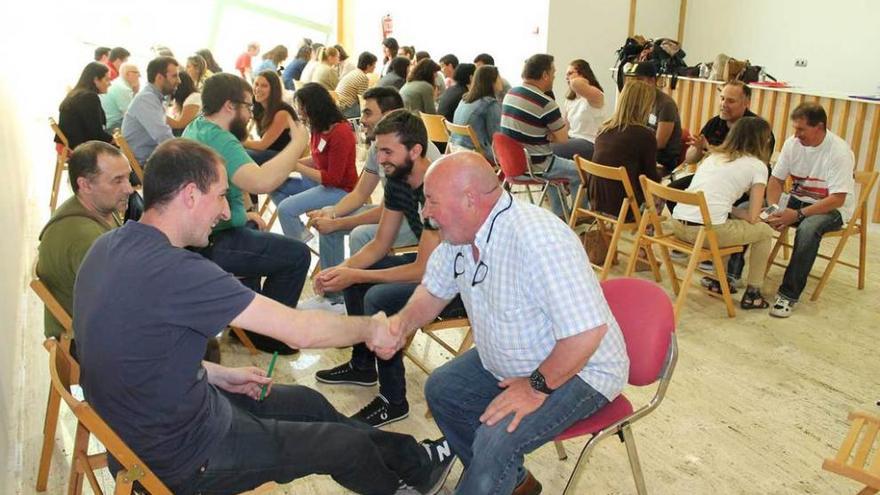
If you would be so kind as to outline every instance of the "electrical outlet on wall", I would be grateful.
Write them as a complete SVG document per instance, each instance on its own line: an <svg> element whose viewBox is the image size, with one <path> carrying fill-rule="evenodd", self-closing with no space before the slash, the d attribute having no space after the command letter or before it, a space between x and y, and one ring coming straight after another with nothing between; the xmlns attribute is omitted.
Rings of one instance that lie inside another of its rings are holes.
<svg viewBox="0 0 880 495"><path fill-rule="evenodd" d="M808 62L807 63L807 59L801 58L796 58L795 60L795 64L793 64L797 67L806 67Z"/></svg>

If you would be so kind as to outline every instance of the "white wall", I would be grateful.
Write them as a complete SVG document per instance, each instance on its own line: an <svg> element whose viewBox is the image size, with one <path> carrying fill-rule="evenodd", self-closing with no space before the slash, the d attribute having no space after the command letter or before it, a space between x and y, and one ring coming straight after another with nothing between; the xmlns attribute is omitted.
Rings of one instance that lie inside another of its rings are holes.
<svg viewBox="0 0 880 495"><path fill-rule="evenodd" d="M394 25L392 36L402 45L414 45L416 49L428 51L435 60L448 53L454 53L461 62L472 62L474 55L485 52L493 56L502 76L515 85L519 82L523 61L532 54L545 52L547 45L548 0L491 0L485 1L463 0L448 0L429 9L428 4L406 0L387 0L380 2L365 0L351 0L348 6L355 11L353 31L354 49L348 51L355 56L362 51L369 51L381 58L381 20L384 15L391 14Z"/></svg>
<svg viewBox="0 0 880 495"><path fill-rule="evenodd" d="M711 60L721 52L737 58L748 58L753 64L765 66L769 73L796 86L812 90L850 94L871 94L880 91L880 66L876 52L880 44L880 30L876 27L880 14L880 2L873 0L776 0L772 1L756 0L689 0L684 45L689 65ZM794 67L794 58L805 58L808 62L807 68Z"/></svg>
<svg viewBox="0 0 880 495"><path fill-rule="evenodd" d="M554 55L557 71L554 89L558 102L567 92L564 76L567 64L574 59L584 59L591 65L597 78L605 91L607 108L613 108L616 86L609 70L616 60L616 51L626 39L628 26L629 2L624 0L605 1L601 0L550 0L547 53Z"/></svg>
<svg viewBox="0 0 880 495"><path fill-rule="evenodd" d="M635 27L635 34L640 34L651 39L664 38L677 39L679 15L681 0L637 0ZM618 0L614 3L625 4L628 13L628 2Z"/></svg>

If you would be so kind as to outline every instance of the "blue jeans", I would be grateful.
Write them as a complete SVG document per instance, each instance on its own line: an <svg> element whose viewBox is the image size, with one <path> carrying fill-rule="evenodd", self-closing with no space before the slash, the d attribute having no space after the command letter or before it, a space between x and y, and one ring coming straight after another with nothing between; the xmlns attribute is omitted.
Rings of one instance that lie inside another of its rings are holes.
<svg viewBox="0 0 880 495"><path fill-rule="evenodd" d="M298 240L303 238L305 227L299 217L306 212L335 204L347 194L344 190L337 188L324 186L306 177L288 179L275 191L271 195L273 201L277 206L278 218L285 236Z"/></svg>
<svg viewBox="0 0 880 495"><path fill-rule="evenodd" d="M373 315L383 310L389 317L403 308L417 287L418 283L386 283L382 284L356 284L344 290L344 297L348 316L361 315ZM353 346L351 362L354 368L362 370L370 370L378 368L379 384L379 393L391 403L400 404L406 402L406 389L405 370L402 351L397 353L389 360L377 359L376 355L363 344ZM416 254L406 254L397 256L387 256L376 263L369 269L384 269L415 262ZM460 316L465 314L461 300L457 297L442 311L445 316Z"/></svg>
<svg viewBox="0 0 880 495"><path fill-rule="evenodd" d="M567 179L569 182L569 190L575 193L580 186L581 181L575 165L573 161L569 159L559 157L554 155L551 159L552 161L549 169L540 176L551 179ZM564 212L560 198L555 188L551 186L547 193L550 201L552 210L557 216L564 217Z"/></svg>
<svg viewBox="0 0 880 495"><path fill-rule="evenodd" d="M472 349L433 371L425 384L425 396L436 423L465 468L456 494L509 495L524 477L523 462L525 454L533 451L551 440L579 419L590 416L608 404L608 400L580 378L573 377L549 396L540 408L524 418L512 434L505 431L512 418L512 414L490 427L481 423L479 418L493 399L503 391L498 385L498 380L484 368L477 349Z"/></svg>
<svg viewBox="0 0 880 495"><path fill-rule="evenodd" d="M220 231L212 234L209 246L195 251L212 260L222 269L241 278L244 285L267 297L290 307L296 307L303 288L310 264L310 251L304 243L276 234L243 227ZM282 350L287 347L275 340L256 333L249 332L252 341L259 349L270 352L280 345Z"/></svg>
<svg viewBox="0 0 880 495"><path fill-rule="evenodd" d="M551 143L551 148L555 156L573 160L574 155L576 154L585 159L591 160L594 150L594 144L586 139L576 138L569 138L565 143Z"/></svg>
<svg viewBox="0 0 880 495"><path fill-rule="evenodd" d="M793 248L788 265L784 275L782 283L778 290L778 294L789 301L797 302L806 284L819 250L822 237L825 233L840 229L843 224L841 214L837 209L831 212L807 217L797 225ZM809 206L809 203L805 203L791 196L788 203L788 208L796 209Z"/></svg>
<svg viewBox="0 0 880 495"><path fill-rule="evenodd" d="M278 151L269 149L263 150L246 149L246 152L257 165L261 165L273 158L280 152Z"/></svg>
<svg viewBox="0 0 880 495"><path fill-rule="evenodd" d="M349 251L352 256L376 236L378 224L366 224L358 226L351 230L339 230L319 236L319 250L321 267L324 269L339 265L344 259L344 237L349 234ZM408 246L418 244L419 240L411 231L408 222L403 220L393 245L395 247ZM369 205L360 208L350 215L356 215L377 206Z"/></svg>
<svg viewBox="0 0 880 495"><path fill-rule="evenodd" d="M274 385L271 394L262 402L253 400L243 395L221 392L232 404L232 422L228 431L202 468L177 486L168 486L173 493L190 495L195 493L232 494L255 488L269 480L283 484L311 474L327 474L344 487L357 493L382 495L396 493L400 479L409 484L423 482L431 469L425 449L409 435L383 431L344 417L317 391L298 385Z"/></svg>

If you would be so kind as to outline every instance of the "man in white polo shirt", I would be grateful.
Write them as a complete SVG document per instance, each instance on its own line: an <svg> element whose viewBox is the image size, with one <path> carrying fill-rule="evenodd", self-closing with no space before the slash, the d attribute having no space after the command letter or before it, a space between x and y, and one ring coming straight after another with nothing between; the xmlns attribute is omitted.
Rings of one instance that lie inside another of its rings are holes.
<svg viewBox="0 0 880 495"><path fill-rule="evenodd" d="M768 219L768 223L777 230L796 224L796 233L793 250L774 304L770 310L770 315L778 317L789 317L805 286L819 249L822 236L827 232L839 229L853 214L855 198L854 165L854 155L848 144L840 137L827 130L827 116L822 106L813 102L804 102L791 113L791 121L796 133L786 140L769 180L766 195L768 204L778 204L786 179L791 176L792 186L791 194L785 209Z"/></svg>
<svg viewBox="0 0 880 495"><path fill-rule="evenodd" d="M456 493L540 493L541 486L523 467L523 455L540 447L579 419L590 416L617 397L627 380L629 363L622 335L576 235L548 210L516 200L500 186L489 163L479 153L459 152L435 161L425 176L426 205L421 214L438 227L443 241L432 253L423 279L404 309L389 321L403 343L408 335L432 320L457 295L461 295L472 325L476 347L434 371L426 383L425 395L434 419L465 468Z"/></svg>

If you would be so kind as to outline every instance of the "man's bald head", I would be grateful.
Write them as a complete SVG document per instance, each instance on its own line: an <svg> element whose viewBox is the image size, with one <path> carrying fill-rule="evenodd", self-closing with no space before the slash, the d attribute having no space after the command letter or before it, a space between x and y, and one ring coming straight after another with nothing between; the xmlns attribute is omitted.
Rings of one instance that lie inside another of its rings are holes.
<svg viewBox="0 0 880 495"><path fill-rule="evenodd" d="M125 63L120 67L119 72L120 76L124 79L131 89L132 88L136 93L139 89L139 80L140 74L139 70L135 64L129 63Z"/></svg>
<svg viewBox="0 0 880 495"><path fill-rule="evenodd" d="M424 187L427 204L422 214L431 219L438 225L445 240L453 244L464 244L471 243L480 227L488 216L501 194L498 180L492 167L484 157L478 153L462 151L445 156L432 164L425 176Z"/></svg>

